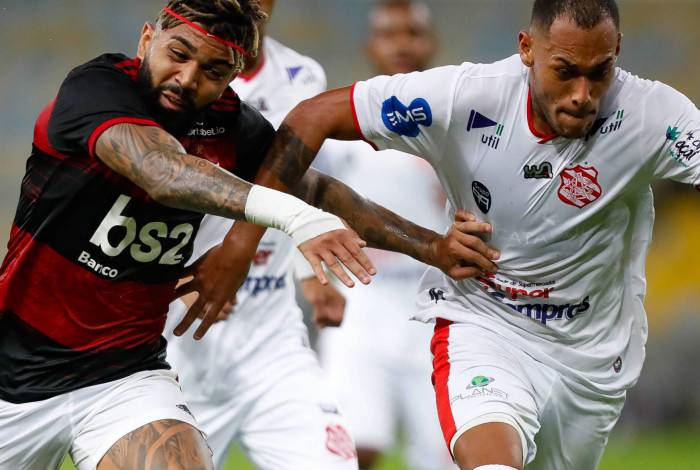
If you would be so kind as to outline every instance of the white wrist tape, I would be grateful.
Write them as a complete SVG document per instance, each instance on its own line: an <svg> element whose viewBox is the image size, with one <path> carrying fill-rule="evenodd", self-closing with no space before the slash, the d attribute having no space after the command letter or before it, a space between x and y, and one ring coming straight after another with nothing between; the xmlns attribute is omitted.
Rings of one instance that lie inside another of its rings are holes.
<svg viewBox="0 0 700 470"><path fill-rule="evenodd" d="M338 217L311 206L288 194L254 184L248 195L245 210L246 221L280 230L289 235L297 246L308 240L330 231L346 228Z"/></svg>

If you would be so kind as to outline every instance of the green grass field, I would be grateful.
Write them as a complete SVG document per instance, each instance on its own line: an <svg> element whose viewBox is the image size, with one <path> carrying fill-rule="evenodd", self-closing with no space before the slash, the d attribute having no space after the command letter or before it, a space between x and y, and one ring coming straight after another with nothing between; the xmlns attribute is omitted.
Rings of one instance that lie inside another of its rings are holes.
<svg viewBox="0 0 700 470"><path fill-rule="evenodd" d="M657 470L661 469L678 470L700 470L700 428L695 429L674 429L663 432L659 431L652 432L630 438L615 436L611 441L599 470ZM239 452L233 452L227 464L226 470L254 470L253 466L247 462L244 456ZM406 468L398 456L394 455L387 457L376 470L405 470ZM72 470L75 468L67 461L60 470Z"/></svg>

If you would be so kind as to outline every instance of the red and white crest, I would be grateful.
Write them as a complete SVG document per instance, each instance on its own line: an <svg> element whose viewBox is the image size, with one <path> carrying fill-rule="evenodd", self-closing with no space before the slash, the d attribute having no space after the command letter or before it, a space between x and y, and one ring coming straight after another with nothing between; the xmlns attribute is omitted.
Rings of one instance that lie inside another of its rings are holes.
<svg viewBox="0 0 700 470"><path fill-rule="evenodd" d="M598 170L593 167L583 167L578 165L574 167L565 169L560 175L561 183L558 192L559 199L567 204L572 205L580 209L595 201L601 196L603 192L602 188L598 182Z"/></svg>
<svg viewBox="0 0 700 470"><path fill-rule="evenodd" d="M339 424L326 426L327 437L326 446L331 453L333 453L346 460L351 460L357 458L357 455L354 443L348 432Z"/></svg>

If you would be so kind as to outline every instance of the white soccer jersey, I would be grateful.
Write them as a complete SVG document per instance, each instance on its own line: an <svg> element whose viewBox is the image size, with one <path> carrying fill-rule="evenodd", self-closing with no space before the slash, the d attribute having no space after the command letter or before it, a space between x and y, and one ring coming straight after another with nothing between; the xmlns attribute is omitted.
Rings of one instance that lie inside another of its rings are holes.
<svg viewBox="0 0 700 470"><path fill-rule="evenodd" d="M204 354L211 355L211 361L206 369L218 383L224 376L235 378L235 374L222 375L228 370L241 366L239 360L253 353L259 345L277 332L292 328L304 329L302 314L295 301L294 281L291 270L296 248L292 240L281 231L268 229L261 242L247 278L237 295L237 304L233 313L227 321L214 325L200 344L176 338L169 347L168 354L183 375L201 378L201 367L193 361L187 361L187 357L200 357ZM326 78L322 67L312 59L296 52L267 36L264 42L263 63L251 77L238 77L231 85L241 99L256 107L273 125L278 126L286 115L296 104L325 90ZM215 216L206 215L194 243L193 261L221 242L232 226L232 220Z"/></svg>
<svg viewBox="0 0 700 470"><path fill-rule="evenodd" d="M516 343L538 360L586 382L598 391L611 391L630 386L636 381L643 361L647 327L643 304L645 289L645 257L652 233L653 207L650 183L659 177L700 186L700 112L684 95L660 83L644 80L617 68L613 85L601 105L599 118L587 138L575 139L542 136L535 132L530 119L529 71L517 55L493 64L466 64L393 77L384 76L356 84L353 93L353 107L361 134L380 149L392 148L424 157L435 169L453 208L468 209L495 227L488 243L501 250L500 272L493 277L455 282L433 267L423 275L417 319L428 321L438 317L458 322L473 323L496 332L505 339Z"/></svg>

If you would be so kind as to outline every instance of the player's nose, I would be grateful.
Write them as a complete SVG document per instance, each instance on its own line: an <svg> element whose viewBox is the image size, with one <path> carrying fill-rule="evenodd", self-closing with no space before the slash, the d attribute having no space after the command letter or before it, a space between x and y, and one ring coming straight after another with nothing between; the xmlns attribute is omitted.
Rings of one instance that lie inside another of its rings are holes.
<svg viewBox="0 0 700 470"><path fill-rule="evenodd" d="M586 77L579 77L574 80L572 86L573 86L571 100L572 105L582 112L586 112L590 106L592 98L592 82Z"/></svg>

